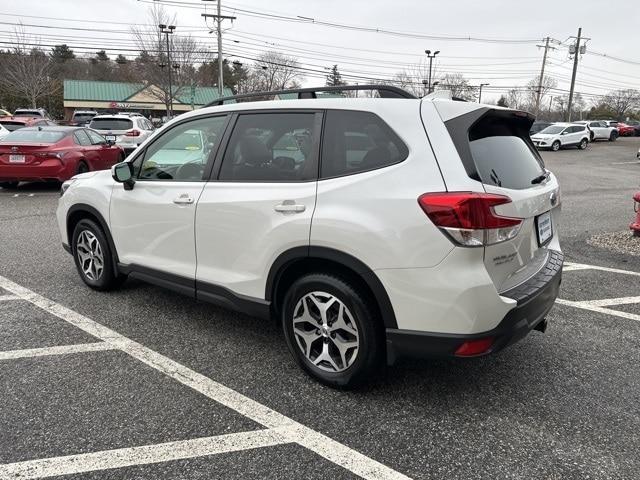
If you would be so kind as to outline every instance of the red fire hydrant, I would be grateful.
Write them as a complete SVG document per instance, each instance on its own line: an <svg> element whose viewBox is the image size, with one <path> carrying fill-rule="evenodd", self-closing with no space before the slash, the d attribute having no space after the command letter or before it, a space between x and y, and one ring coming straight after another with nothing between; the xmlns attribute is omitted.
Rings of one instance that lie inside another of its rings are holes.
<svg viewBox="0 0 640 480"><path fill-rule="evenodd" d="M634 202L634 210L636 214L635 221L630 224L629 227L633 232L633 236L640 237L640 192L636 192L633 196Z"/></svg>

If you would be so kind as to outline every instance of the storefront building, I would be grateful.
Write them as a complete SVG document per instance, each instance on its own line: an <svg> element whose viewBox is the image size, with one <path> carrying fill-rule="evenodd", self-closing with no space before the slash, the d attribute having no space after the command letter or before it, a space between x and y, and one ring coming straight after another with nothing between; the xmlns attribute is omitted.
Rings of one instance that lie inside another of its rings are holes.
<svg viewBox="0 0 640 480"><path fill-rule="evenodd" d="M140 113L148 118L159 119L166 117L166 107L162 99L162 90L153 84L75 80L64 80L63 101L65 120L69 121L76 110L94 110L100 113L115 113L123 111ZM219 98L217 87L180 87L177 92L173 101L173 111L175 115L199 108ZM234 95L230 89L225 88L222 96Z"/></svg>

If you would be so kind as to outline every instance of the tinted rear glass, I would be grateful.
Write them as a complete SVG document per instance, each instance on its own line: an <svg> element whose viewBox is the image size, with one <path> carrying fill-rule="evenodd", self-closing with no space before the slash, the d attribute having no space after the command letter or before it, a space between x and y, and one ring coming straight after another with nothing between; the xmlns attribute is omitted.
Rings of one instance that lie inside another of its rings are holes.
<svg viewBox="0 0 640 480"><path fill-rule="evenodd" d="M524 128L524 122L512 119L488 116L481 120L469 130L469 143L471 154L481 181L486 184L511 189L524 189L533 187L531 181L543 173L542 163L530 142L528 138L528 127Z"/></svg>
<svg viewBox="0 0 640 480"><path fill-rule="evenodd" d="M72 120L72 121L77 122L86 122L91 120L95 115L93 114L74 114Z"/></svg>
<svg viewBox="0 0 640 480"><path fill-rule="evenodd" d="M16 111L14 114L15 117L42 117L42 116L41 112L37 111Z"/></svg>
<svg viewBox="0 0 640 480"><path fill-rule="evenodd" d="M25 124L20 122L2 121L0 124L1 124L8 130L12 132L18 129L26 127L25 126Z"/></svg>
<svg viewBox="0 0 640 480"><path fill-rule="evenodd" d="M98 130L128 130L133 128L133 124L132 120L128 119L108 118L101 118L97 119L95 118L91 121L90 128Z"/></svg>
<svg viewBox="0 0 640 480"><path fill-rule="evenodd" d="M22 129L13 132L6 136L2 141L6 143L12 143L10 142L19 143L25 142L32 143L55 143L62 139L66 134L67 132L38 130Z"/></svg>

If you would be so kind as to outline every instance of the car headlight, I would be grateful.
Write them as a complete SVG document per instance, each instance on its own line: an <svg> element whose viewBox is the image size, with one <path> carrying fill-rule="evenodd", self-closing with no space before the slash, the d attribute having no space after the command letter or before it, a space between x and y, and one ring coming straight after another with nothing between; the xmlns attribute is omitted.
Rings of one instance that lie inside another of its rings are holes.
<svg viewBox="0 0 640 480"><path fill-rule="evenodd" d="M63 196L68 189L76 180L77 179L74 178L64 181L61 186L61 191L60 196Z"/></svg>

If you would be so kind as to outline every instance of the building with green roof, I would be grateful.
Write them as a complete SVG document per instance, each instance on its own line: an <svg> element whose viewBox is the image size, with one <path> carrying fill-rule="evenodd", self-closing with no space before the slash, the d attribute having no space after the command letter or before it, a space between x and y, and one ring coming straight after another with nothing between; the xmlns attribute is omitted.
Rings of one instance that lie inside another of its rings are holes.
<svg viewBox="0 0 640 480"><path fill-rule="evenodd" d="M115 113L119 111L136 111L148 117L163 117L166 113L166 107L162 99L161 88L153 84L78 80L64 80L63 87L63 103L66 120L70 120L75 110L95 110L101 113ZM173 111L177 114L199 108L219 98L217 87L201 87L196 86L180 88L173 101ZM224 88L223 96L233 95L232 91L228 88Z"/></svg>

